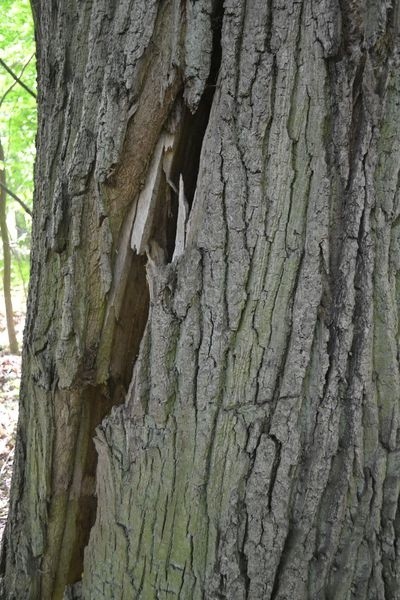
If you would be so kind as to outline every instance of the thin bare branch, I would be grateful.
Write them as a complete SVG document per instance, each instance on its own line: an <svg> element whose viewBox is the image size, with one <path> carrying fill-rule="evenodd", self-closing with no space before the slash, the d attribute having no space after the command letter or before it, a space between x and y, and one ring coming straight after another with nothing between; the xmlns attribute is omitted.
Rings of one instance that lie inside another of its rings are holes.
<svg viewBox="0 0 400 600"><path fill-rule="evenodd" d="M14 82L6 91L3 95L0 101L0 108L8 94L10 93L20 80L25 70L31 61L34 56L34 54L31 55L31 56L25 64L22 69L19 75L18 74L18 79L14 81Z"/></svg>
<svg viewBox="0 0 400 600"><path fill-rule="evenodd" d="M32 212L26 204L13 192L5 185L0 181L0 187L7 193L16 201L20 204L23 209L32 217Z"/></svg>
<svg viewBox="0 0 400 600"><path fill-rule="evenodd" d="M16 82L20 85L32 96L36 99L37 97L35 93L23 82L20 79L7 65L0 57L0 63L7 72L13 77Z"/></svg>

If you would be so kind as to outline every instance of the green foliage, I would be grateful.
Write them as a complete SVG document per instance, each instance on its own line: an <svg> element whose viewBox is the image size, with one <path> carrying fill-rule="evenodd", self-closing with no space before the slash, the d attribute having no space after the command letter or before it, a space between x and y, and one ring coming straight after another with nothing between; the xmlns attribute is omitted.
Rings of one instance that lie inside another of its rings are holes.
<svg viewBox="0 0 400 600"><path fill-rule="evenodd" d="M32 208L33 184L33 165L35 153L36 118L36 101L27 91L22 88L0 64L0 138L5 154L5 167L8 187L24 201L28 206ZM29 0L1 0L0 39L0 57L7 65L36 94L36 68L34 35L32 14ZM11 237L14 243L15 253L27 252L30 238L30 218L17 203L8 196L7 201L8 220ZM14 259L13 271L16 279L20 270ZM22 262L26 264L26 259Z"/></svg>

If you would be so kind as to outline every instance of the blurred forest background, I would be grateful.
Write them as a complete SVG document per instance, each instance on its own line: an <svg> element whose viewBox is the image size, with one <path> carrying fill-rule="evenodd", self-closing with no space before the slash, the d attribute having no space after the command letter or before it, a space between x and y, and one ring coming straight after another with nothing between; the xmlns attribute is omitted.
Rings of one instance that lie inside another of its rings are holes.
<svg viewBox="0 0 400 600"><path fill-rule="evenodd" d="M8 496L11 477L16 423L17 419L20 370L20 357L29 275L29 261L33 188L33 167L35 152L36 120L36 67L33 22L29 0L1 0L0 9L0 237L0 268L1 282L0 305L0 537L7 514Z"/></svg>

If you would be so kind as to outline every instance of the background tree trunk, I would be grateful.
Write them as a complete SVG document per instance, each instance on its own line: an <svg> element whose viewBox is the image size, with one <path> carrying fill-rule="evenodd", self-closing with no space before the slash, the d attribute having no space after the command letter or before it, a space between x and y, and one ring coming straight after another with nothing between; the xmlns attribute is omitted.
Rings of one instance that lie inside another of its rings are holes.
<svg viewBox="0 0 400 600"><path fill-rule="evenodd" d="M236 0L83 2L35 0L40 99L32 269L24 352L21 408L11 506L1 561L5 598L63 598L80 596L98 600L142 598L225 599L395 599L399 597L399 493L400 487L398 321L400 252L399 239L400 92L399 47L400 3L323 0L284 1Z"/></svg>
<svg viewBox="0 0 400 600"><path fill-rule="evenodd" d="M6 315L7 330L9 342L9 349L11 354L18 354L19 351L14 322L14 315L11 288L11 253L9 235L7 225L7 215L6 206L7 194L4 188L0 186L0 233L2 242L3 258L3 291ZM0 167L0 181L6 186L6 176L4 166L4 153L2 145L0 140L0 160L3 164L3 167Z"/></svg>

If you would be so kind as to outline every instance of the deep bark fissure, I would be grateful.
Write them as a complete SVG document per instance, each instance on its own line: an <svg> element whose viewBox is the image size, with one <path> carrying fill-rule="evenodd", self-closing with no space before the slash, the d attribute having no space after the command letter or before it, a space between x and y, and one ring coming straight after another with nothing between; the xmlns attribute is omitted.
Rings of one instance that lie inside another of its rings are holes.
<svg viewBox="0 0 400 600"><path fill-rule="evenodd" d="M84 470L86 476L95 478L97 462L97 454L93 441L96 428L109 413L109 409L124 402L149 315L150 304L149 283L148 279L151 275L146 274L149 256L153 259L153 250L156 249L155 262L172 263L176 246L180 179L182 177L188 210L186 223L194 201L202 149L218 78L221 59L221 30L223 10L223 3L218 1L215 5L212 17L213 31L213 47L210 70L204 92L194 113L184 104L178 140L174 145L172 161L168 179L163 169L158 185L154 215L146 248L147 257L130 250L128 274L124 282L125 288L123 292L110 355L110 377L106 387L88 388L87 406L92 407L102 405L104 408L99 415L97 408L95 415L90 407L89 449ZM72 593L73 587L80 581L83 568L84 551L89 539L90 531L96 519L97 501L93 494L80 499L80 530L70 554L73 558L70 566L67 584ZM103 402L99 403L99 397L103 397Z"/></svg>
<svg viewBox="0 0 400 600"><path fill-rule="evenodd" d="M173 147L173 156L169 170L168 177L163 173L158 196L157 207L155 213L156 217L152 227L152 234L150 238L150 248L152 238L163 250L163 260L168 263L172 262L178 241L176 236L179 236L178 225L179 214L182 209L180 195L183 194L183 201L185 205L184 225L185 229L194 202L204 137L208 126L213 99L215 94L221 61L222 52L221 45L221 32L223 13L223 2L217 0L214 4L211 17L212 31L212 49L210 69L205 88L198 105L194 113L184 102L176 140ZM160 237L164 239L160 245ZM181 97L178 103L182 103Z"/></svg>
<svg viewBox="0 0 400 600"><path fill-rule="evenodd" d="M221 61L222 52L221 45L221 31L223 12L223 2L218 0L215 4L212 20L213 37L211 63L209 75L197 110L193 113L187 105L183 110L182 126L172 163L170 179L173 185L173 189L176 195L179 189L179 178L182 174L186 199L190 210L193 203L197 182L201 151L205 134L209 120L211 108L216 88Z"/></svg>
<svg viewBox="0 0 400 600"><path fill-rule="evenodd" d="M97 453L93 440L97 427L110 412L111 408L124 402L147 321L149 312L149 294L146 276L146 258L130 252L126 278L124 283L125 287L116 322L110 354L111 359L109 377L106 385L88 386L82 391L83 409L80 432L83 432L78 436L76 452L78 458L77 465L81 464L84 481L90 481L91 485L84 485L84 491L78 499L79 508L76 512L78 519L76 527L77 534L67 555L71 560L66 581L67 585L80 581L83 569L84 550L87 545L91 529L96 519L97 503L95 495L95 479L97 464ZM71 524L65 521L65 536ZM82 463L81 457L82 448L85 453ZM64 580L61 576L60 585L64 587ZM74 489L70 491L74 496Z"/></svg>

